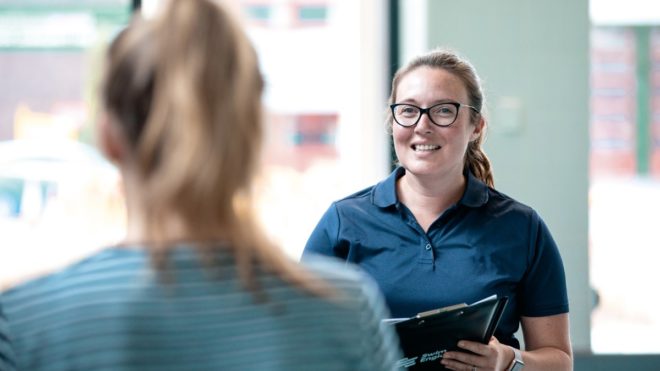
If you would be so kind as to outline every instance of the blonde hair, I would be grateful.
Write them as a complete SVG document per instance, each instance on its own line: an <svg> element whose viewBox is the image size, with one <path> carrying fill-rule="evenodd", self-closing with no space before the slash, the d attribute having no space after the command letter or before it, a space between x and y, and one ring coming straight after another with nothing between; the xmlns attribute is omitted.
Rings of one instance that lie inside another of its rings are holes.
<svg viewBox="0 0 660 371"><path fill-rule="evenodd" d="M420 67L427 67L443 69L459 78L463 83L468 95L468 104L474 107L481 113L484 103L484 97L479 78L473 65L453 51L442 49L436 49L428 53L416 57L396 72L392 80L391 94L387 103L391 104L396 103L396 91L401 80L408 73ZM476 177L491 187L495 186L490 162L482 148L482 144L485 138L485 128L480 134L478 138L468 144L465 156L465 167L471 171ZM394 119L388 109L387 123L391 127ZM478 119L479 113L470 110L472 122Z"/></svg>
<svg viewBox="0 0 660 371"><path fill-rule="evenodd" d="M138 199L144 212L146 235L151 244L152 260L158 269L165 267L169 242L163 229L165 219L174 217L182 225L186 240L192 240L205 260L213 262L213 249L229 247L235 257L242 281L250 288L255 288L254 269L258 263L297 285L318 293L323 291L323 285L289 259L268 240L257 222L253 210L252 183L259 158L263 132L261 97L264 85L259 69L257 56L247 36L232 14L214 0L169 0L164 10L157 18L147 21L137 19L115 39L109 50L103 97L107 111L115 117L125 135L140 185Z"/></svg>

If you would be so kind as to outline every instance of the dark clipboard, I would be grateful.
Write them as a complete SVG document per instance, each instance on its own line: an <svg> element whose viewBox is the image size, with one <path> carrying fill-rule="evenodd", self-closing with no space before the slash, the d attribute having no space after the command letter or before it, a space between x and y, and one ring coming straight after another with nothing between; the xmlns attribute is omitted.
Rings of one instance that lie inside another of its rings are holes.
<svg viewBox="0 0 660 371"><path fill-rule="evenodd" d="M411 370L442 370L446 369L439 363L445 351L458 350L457 344L459 340L467 340L476 341L487 344L494 333L508 301L508 297L496 297L492 296L470 305L462 304L421 313L414 317L400 320L387 320L395 326L399 337L404 356L399 362L399 366Z"/></svg>

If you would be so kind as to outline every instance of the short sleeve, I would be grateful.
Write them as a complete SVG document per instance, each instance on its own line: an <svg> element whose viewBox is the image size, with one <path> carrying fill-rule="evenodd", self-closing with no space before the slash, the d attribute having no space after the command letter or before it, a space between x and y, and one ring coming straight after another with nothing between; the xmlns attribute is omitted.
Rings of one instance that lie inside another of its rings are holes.
<svg viewBox="0 0 660 371"><path fill-rule="evenodd" d="M312 255L319 255L336 257L345 260L347 255L338 249L338 237L340 225L340 221L336 205L334 202L324 214L310 236L303 251L302 260Z"/></svg>
<svg viewBox="0 0 660 371"><path fill-rule="evenodd" d="M15 370L15 363L9 333L9 327L6 319L2 310L1 302L0 305L0 370Z"/></svg>
<svg viewBox="0 0 660 371"><path fill-rule="evenodd" d="M519 297L522 316L537 317L554 315L568 312L569 308L564 266L558 248L547 226L537 213L533 212L530 227L530 242L528 258L528 267L521 283Z"/></svg>

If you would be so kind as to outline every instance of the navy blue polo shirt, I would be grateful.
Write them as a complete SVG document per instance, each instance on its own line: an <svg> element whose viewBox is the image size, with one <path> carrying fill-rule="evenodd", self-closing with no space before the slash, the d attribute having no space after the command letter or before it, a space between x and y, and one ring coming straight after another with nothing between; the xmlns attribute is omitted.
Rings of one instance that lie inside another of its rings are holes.
<svg viewBox="0 0 660 371"><path fill-rule="evenodd" d="M509 302L496 333L499 341L513 346L519 346L513 335L517 330L521 316L547 316L568 312L568 299L563 264L557 247L546 225L534 210L487 186L470 173L466 171L466 188L459 202L449 208L424 232L407 207L399 201L396 192L396 182L406 171L398 167L386 180L333 203L325 213L310 237L303 252L303 259L310 254L334 256L358 265L376 280L394 317L410 317L420 312L458 303L471 303L494 294L509 297Z"/></svg>

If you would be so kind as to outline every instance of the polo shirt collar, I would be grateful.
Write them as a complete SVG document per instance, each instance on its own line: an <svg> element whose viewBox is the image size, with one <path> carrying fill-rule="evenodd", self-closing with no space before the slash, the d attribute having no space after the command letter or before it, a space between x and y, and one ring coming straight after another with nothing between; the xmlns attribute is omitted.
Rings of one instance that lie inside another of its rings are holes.
<svg viewBox="0 0 660 371"><path fill-rule="evenodd" d="M395 205L398 201L396 193L396 180L405 174L405 169L402 167L397 167L388 177L375 186L372 196L372 201L374 205L384 208ZM470 207L478 207L484 205L488 200L488 186L474 176L467 168L465 171L467 184L465 191L458 203Z"/></svg>
<svg viewBox="0 0 660 371"><path fill-rule="evenodd" d="M470 207L479 207L487 203L489 198L489 194L487 185L473 175L471 171L466 168L463 175L466 175L466 188L464 193L458 203Z"/></svg>
<svg viewBox="0 0 660 371"><path fill-rule="evenodd" d="M402 167L397 167L387 178L376 185L373 192L372 201L376 206L383 208L395 205L398 201L396 193L396 180L405 174L405 169Z"/></svg>

